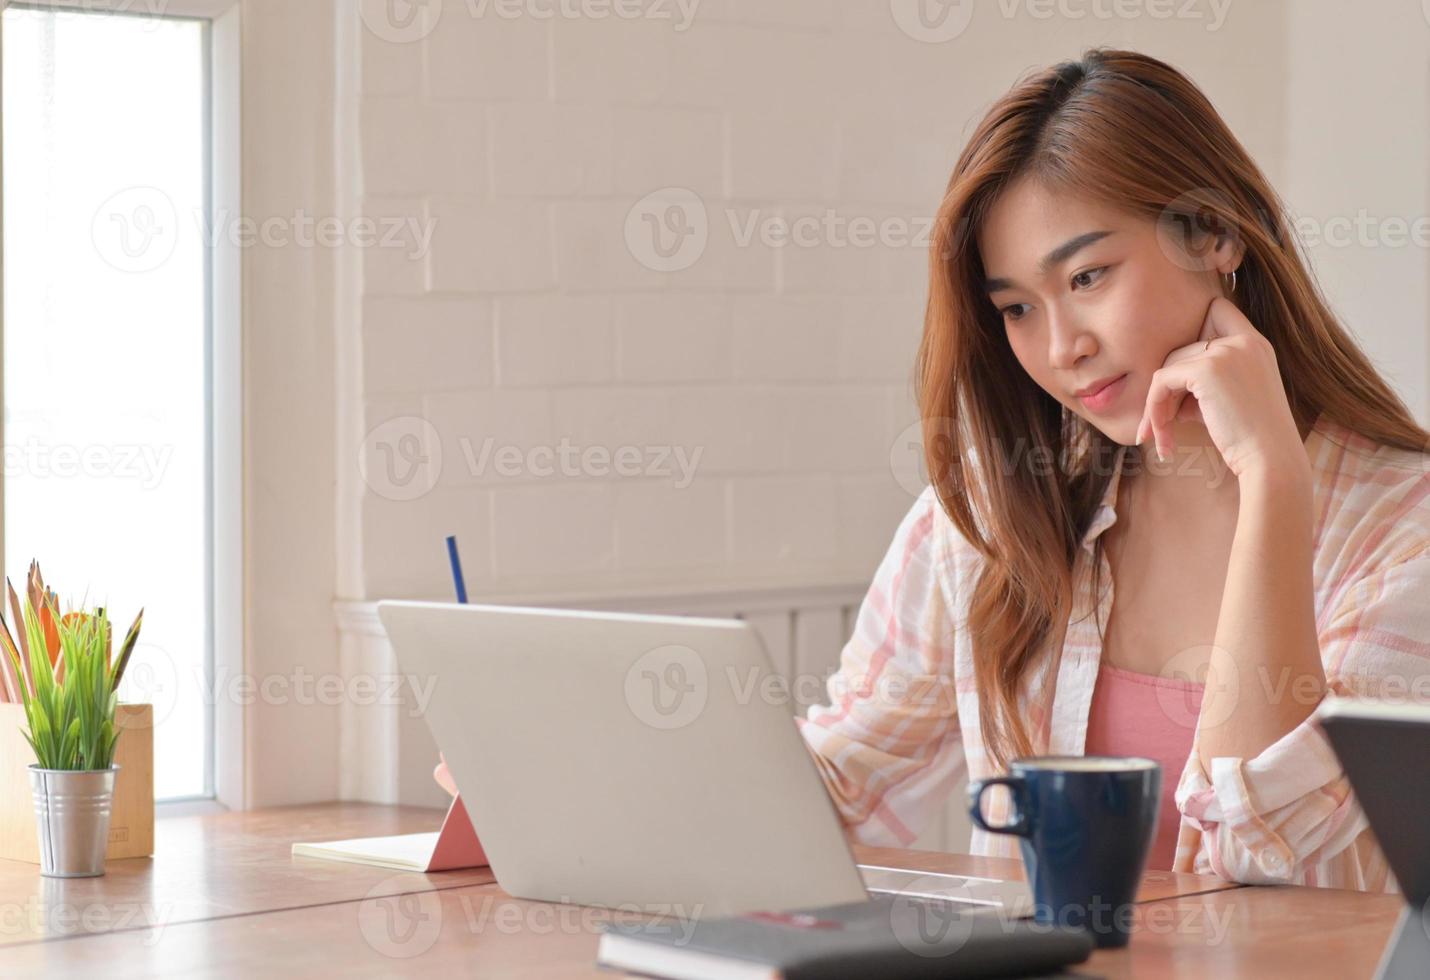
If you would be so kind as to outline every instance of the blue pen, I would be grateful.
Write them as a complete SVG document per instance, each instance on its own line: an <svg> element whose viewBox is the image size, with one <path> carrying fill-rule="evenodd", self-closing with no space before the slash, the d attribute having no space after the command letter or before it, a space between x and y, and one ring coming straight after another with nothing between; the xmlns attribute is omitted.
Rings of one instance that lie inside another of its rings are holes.
<svg viewBox="0 0 1430 980"><path fill-rule="evenodd" d="M450 535L446 537L447 547L456 594L458 603L467 604L467 595L455 535Z"/></svg>

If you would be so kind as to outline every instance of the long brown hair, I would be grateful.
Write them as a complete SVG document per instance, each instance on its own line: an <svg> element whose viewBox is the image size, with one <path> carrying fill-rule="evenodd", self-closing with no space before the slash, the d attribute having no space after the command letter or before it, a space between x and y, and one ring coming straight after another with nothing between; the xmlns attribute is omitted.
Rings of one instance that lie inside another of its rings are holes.
<svg viewBox="0 0 1430 980"><path fill-rule="evenodd" d="M1073 611L1075 561L1109 482L1119 446L1043 390L1021 367L1007 342L1000 316L985 293L976 234L998 194L1015 179L1029 174L1050 188L1186 229L1231 233L1245 246L1232 299L1273 346L1292 413L1302 430L1323 416L1379 444L1425 453L1430 439L1329 310L1299 253L1283 203L1202 92L1180 72L1157 59L1131 51L1096 48L1020 80L983 118L956 163L939 210L930 251L930 289L915 378L928 473L944 510L984 560L967 609L983 740L997 766L1034 750L1019 701L1028 669L1051 648ZM1092 569L1101 568L1101 538L1094 546ZM1025 465L1034 458L1056 463L1040 467Z"/></svg>

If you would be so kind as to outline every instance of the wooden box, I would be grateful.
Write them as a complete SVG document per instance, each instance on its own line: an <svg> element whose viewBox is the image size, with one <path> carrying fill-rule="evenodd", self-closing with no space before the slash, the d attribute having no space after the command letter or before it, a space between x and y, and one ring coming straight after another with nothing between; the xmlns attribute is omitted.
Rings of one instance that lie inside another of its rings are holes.
<svg viewBox="0 0 1430 980"><path fill-rule="evenodd" d="M122 732L116 743L114 763L121 767L116 775L106 860L152 855L154 839L153 740L153 708L152 704L118 704L115 719ZM15 703L0 703L0 858L39 864L34 805L27 767L35 762L34 754L23 734L26 724L23 706Z"/></svg>

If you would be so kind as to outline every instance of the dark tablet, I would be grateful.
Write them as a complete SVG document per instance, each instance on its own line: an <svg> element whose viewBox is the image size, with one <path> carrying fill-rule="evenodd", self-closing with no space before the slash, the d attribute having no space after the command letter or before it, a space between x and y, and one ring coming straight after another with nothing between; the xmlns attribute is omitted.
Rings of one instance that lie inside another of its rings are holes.
<svg viewBox="0 0 1430 980"><path fill-rule="evenodd" d="M1377 973L1377 980L1424 980L1430 972L1430 831L1430 703L1329 699L1320 706L1314 716L1331 743L1407 903Z"/></svg>

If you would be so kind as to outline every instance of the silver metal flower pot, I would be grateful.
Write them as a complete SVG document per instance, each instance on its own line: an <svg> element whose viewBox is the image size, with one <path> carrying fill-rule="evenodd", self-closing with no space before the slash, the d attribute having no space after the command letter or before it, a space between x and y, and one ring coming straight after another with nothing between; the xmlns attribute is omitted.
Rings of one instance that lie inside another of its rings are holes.
<svg viewBox="0 0 1430 980"><path fill-rule="evenodd" d="M30 764L29 771L36 814L41 876L62 878L99 876L104 874L115 777L119 767L114 766L107 770L77 771L49 770Z"/></svg>

